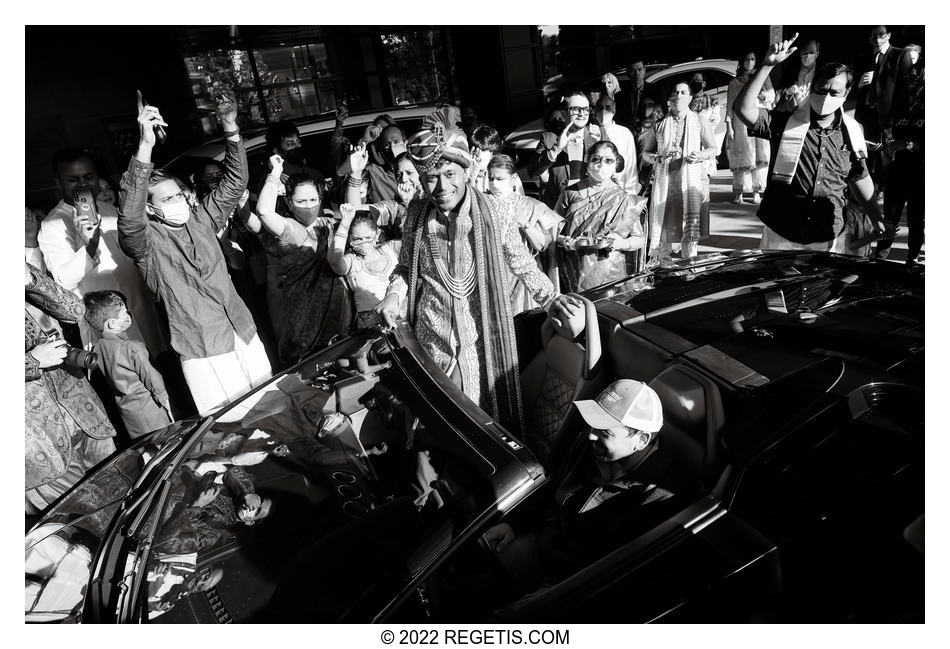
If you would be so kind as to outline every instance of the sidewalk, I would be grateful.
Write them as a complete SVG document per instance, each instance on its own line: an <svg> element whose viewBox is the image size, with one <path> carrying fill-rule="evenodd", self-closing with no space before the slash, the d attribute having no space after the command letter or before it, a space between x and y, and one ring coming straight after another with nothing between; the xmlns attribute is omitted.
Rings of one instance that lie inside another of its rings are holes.
<svg viewBox="0 0 950 649"><path fill-rule="evenodd" d="M713 252L725 250L758 249L762 231L762 222L755 216L758 206L750 202L739 205L732 203L732 173L727 169L721 169L712 176L710 182L710 236L700 241L699 253ZM906 219L902 217L901 224L902 228L893 245L889 259L903 263L907 253L907 236ZM926 245L918 258L921 263L925 262Z"/></svg>

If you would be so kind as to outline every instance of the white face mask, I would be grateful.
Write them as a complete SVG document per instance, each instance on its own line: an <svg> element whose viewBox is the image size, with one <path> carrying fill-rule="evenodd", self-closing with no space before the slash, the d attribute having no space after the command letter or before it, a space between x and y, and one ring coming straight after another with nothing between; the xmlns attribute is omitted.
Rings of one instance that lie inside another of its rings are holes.
<svg viewBox="0 0 950 649"><path fill-rule="evenodd" d="M682 114L687 111L690 103L691 97L678 97L669 101L669 105L670 109L674 111L678 114Z"/></svg>
<svg viewBox="0 0 950 649"><path fill-rule="evenodd" d="M185 224L189 219L191 215L191 206L187 200L183 200L176 203L169 204L161 208L160 218L166 223L173 226L180 226Z"/></svg>
<svg viewBox="0 0 950 649"><path fill-rule="evenodd" d="M843 106L846 97L835 97L828 95L821 95L812 93L809 100L811 108L818 116L826 116L835 112Z"/></svg>
<svg viewBox="0 0 950 649"><path fill-rule="evenodd" d="M615 171L615 167L611 165L600 165L596 167L589 165L588 168L588 173L590 177L598 183L605 182L611 179L612 176Z"/></svg>

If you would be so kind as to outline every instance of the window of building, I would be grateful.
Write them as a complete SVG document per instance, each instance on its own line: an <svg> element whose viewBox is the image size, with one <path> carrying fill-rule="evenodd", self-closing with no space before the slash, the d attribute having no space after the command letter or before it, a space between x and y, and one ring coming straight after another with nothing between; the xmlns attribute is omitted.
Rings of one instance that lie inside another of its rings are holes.
<svg viewBox="0 0 950 649"><path fill-rule="evenodd" d="M411 104L449 98L452 94L449 85L449 75L442 34L436 28L412 31L382 31L380 37L393 105Z"/></svg>

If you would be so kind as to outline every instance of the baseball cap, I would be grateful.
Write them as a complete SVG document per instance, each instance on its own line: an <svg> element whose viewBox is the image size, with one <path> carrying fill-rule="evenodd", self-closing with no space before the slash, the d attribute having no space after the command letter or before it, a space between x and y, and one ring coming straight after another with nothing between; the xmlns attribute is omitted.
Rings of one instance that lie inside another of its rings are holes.
<svg viewBox="0 0 950 649"><path fill-rule="evenodd" d="M662 405L656 392L643 382L627 379L621 379L611 384L594 400L574 401L575 405L587 424L596 429L603 430L623 426L646 432L657 432L663 425Z"/></svg>

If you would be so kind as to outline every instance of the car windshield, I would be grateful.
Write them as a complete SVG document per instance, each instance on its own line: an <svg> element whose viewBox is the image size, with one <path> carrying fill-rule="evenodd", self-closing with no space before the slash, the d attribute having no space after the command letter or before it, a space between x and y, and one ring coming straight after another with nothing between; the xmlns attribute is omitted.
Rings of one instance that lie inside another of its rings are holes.
<svg viewBox="0 0 950 649"><path fill-rule="evenodd" d="M71 491L27 534L25 551L26 575L26 620L34 622L75 619L82 610L91 563L122 503L162 448L173 448L187 437L195 424L193 420L176 423L140 442L110 460Z"/></svg>
<svg viewBox="0 0 950 649"><path fill-rule="evenodd" d="M157 622L331 620L344 619L362 605L378 611L401 592L403 586L427 568L443 550L459 538L507 495L491 480L503 467L457 434L456 428L473 404L444 402L434 386L423 395L411 388L403 369L391 361L385 340L368 334L349 338L303 364L219 415L192 440L169 479L167 494L147 518L155 520L136 532L140 549L150 543L137 614Z"/></svg>

